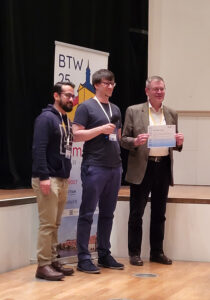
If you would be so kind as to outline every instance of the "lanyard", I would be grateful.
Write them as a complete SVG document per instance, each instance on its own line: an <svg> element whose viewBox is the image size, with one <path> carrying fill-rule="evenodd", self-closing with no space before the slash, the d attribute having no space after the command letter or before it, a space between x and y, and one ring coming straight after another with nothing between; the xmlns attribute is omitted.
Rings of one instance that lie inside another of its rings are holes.
<svg viewBox="0 0 210 300"><path fill-rule="evenodd" d="M64 130L66 139L68 137L67 141L68 139L69 141L70 129L70 123L68 117L67 118L67 123L68 133L66 130L66 126L61 113L60 114L62 122L62 126Z"/></svg>
<svg viewBox="0 0 210 300"><path fill-rule="evenodd" d="M156 123L152 115L151 111L151 107L149 107L149 116L151 119L153 124L155 125L159 125L160 123L160 126L162 122L164 117L163 112L163 110L161 110L161 116L159 124L157 121Z"/></svg>
<svg viewBox="0 0 210 300"><path fill-rule="evenodd" d="M105 110L100 101L95 97L92 99L96 100L99 105L106 116L110 124L111 120L110 122L110 118L111 117L112 117L112 111L110 103L108 101L110 116L110 117L108 116L108 115Z"/></svg>

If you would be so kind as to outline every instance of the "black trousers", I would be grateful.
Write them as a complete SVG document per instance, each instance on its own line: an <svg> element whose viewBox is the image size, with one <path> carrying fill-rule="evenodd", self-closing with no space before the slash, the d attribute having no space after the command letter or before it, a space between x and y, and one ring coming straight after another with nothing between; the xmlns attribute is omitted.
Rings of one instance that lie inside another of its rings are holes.
<svg viewBox="0 0 210 300"><path fill-rule="evenodd" d="M170 165L170 156L165 157L159 162L148 160L148 164L144 178L141 184L137 185L131 184L130 189L130 212L128 226L128 250L130 256L137 255L141 255L142 231L142 218L144 213L145 207L147 203L149 194L151 191L151 208L150 231L150 254L155 255L163 252L163 246L164 234L166 205L168 194L169 187L171 178Z"/></svg>

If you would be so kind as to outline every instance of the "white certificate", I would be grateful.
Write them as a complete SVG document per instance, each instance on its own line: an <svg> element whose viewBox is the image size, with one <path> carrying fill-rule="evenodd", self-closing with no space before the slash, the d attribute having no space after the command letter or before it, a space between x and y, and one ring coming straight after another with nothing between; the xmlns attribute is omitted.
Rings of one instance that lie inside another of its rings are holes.
<svg viewBox="0 0 210 300"><path fill-rule="evenodd" d="M159 125L155 126L148 126L148 132L149 136L148 141L148 148L163 147L175 147L176 143L175 134L176 126L174 125Z"/></svg>

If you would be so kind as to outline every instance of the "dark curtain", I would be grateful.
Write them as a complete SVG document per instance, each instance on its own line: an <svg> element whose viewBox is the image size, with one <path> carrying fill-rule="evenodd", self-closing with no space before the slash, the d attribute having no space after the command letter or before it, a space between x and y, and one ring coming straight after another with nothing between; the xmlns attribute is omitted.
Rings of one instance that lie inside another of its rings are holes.
<svg viewBox="0 0 210 300"><path fill-rule="evenodd" d="M110 53L109 64L109 69L115 73L117 85L111 100L120 107L123 117L127 106L145 101L144 86L147 73L147 60L148 0L129 0L115 1L111 0L103 1L90 0L86 1L60 0L61 1L51 0L36 1L30 0L1 0L1 25L0 32L1 44L0 48L1 76L0 84L1 92L0 144L0 188L21 188L30 187L31 167L31 149L34 119L48 103L52 103L51 91L53 83L54 61L54 40L60 41L103 51ZM126 167L126 152L122 151L123 163Z"/></svg>

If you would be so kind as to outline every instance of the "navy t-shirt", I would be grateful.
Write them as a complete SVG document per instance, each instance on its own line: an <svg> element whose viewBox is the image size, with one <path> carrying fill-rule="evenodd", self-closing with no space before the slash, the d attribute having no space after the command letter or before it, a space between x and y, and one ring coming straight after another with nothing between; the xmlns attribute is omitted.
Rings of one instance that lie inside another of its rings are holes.
<svg viewBox="0 0 210 300"><path fill-rule="evenodd" d="M83 152L83 160L82 164L89 165L109 167L117 167L121 166L121 161L119 139L116 141L110 141L109 136L104 134L100 134L94 138L84 143ZM94 98L92 98L79 105L77 109L75 114L74 123L81 125L85 127L85 129L90 129L109 123L108 119L101 107ZM110 102L112 113L112 117L116 126L115 133L117 133L118 129L121 128L121 114L119 108L114 104ZM107 104L101 103L108 116L110 117L109 105Z"/></svg>

